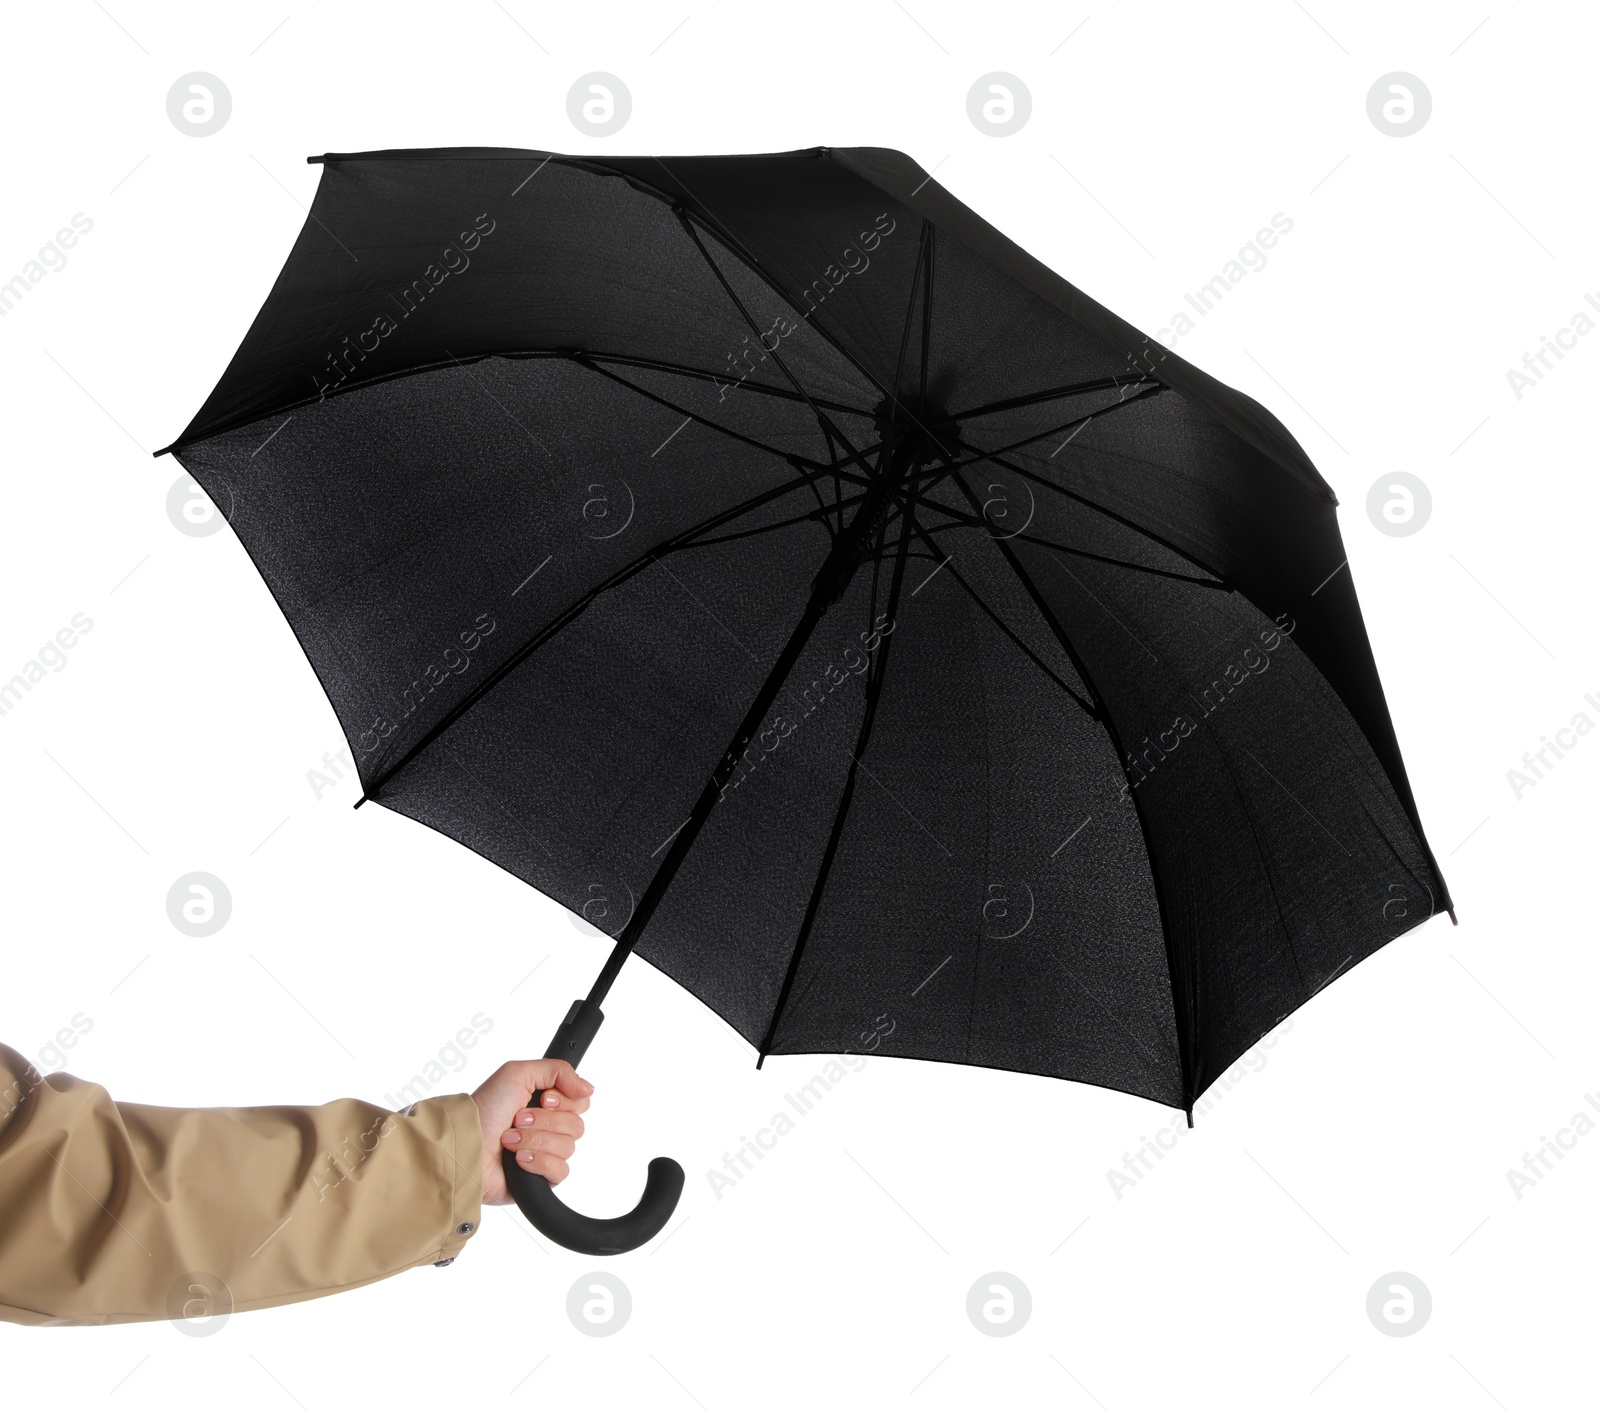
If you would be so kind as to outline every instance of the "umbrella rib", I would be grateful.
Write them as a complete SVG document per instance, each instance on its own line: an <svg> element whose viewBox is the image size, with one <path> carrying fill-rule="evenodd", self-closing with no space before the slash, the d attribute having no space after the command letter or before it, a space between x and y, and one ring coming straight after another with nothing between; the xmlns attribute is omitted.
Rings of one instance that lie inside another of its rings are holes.
<svg viewBox="0 0 1600 1411"><path fill-rule="evenodd" d="M748 390L779 399L802 404L807 398L794 391L751 380L734 380L710 371L653 359L586 351L585 356L595 361L664 372L686 378L710 382L737 390ZM869 419L874 415L871 411L822 397L812 397L816 404L829 410ZM507 358L525 356L525 354L498 354Z"/></svg>
<svg viewBox="0 0 1600 1411"><path fill-rule="evenodd" d="M826 518L833 513L833 506L825 506L821 509L808 511L802 514L751 529L709 538L697 538L680 546L681 549L700 548L736 541L809 521L819 523L831 533L831 526ZM847 507L858 503L864 498L865 492L841 501L842 506Z"/></svg>
<svg viewBox="0 0 1600 1411"><path fill-rule="evenodd" d="M910 290L904 314L902 336L889 396L896 410L900 405L899 391L906 352L909 345L913 319L925 261L929 251L931 224L924 218L922 222L917 258L913 271Z"/></svg>
<svg viewBox="0 0 1600 1411"><path fill-rule="evenodd" d="M1022 531L1010 535L996 536L990 531L991 537L1017 539L1069 555L1152 575L1224 592L1233 591L1229 584L1217 579L1202 578L1123 560L1068 546ZM942 506L934 505L934 509L951 516L957 522L934 527L929 533L937 533L945 530L967 528L988 530L987 524Z"/></svg>
<svg viewBox="0 0 1600 1411"><path fill-rule="evenodd" d="M1026 572L1005 540L989 537L1010 566L1070 660L1092 698L1094 717L1104 723L1106 716L1104 705L1075 647L1031 578ZM982 514L975 495L959 470L952 470L952 478L977 513Z"/></svg>
<svg viewBox="0 0 1600 1411"><path fill-rule="evenodd" d="M931 343L931 314L933 291L933 274L936 249L936 231L932 224L925 221L928 245L928 257L924 268L918 408L919 412L926 411L927 389Z"/></svg>
<svg viewBox="0 0 1600 1411"><path fill-rule="evenodd" d="M798 301L776 282L730 230L696 197L696 214L714 237L759 280L814 329L822 340L880 393L886 392L874 375L818 321L812 322L812 310L802 310ZM545 160L592 174L616 179L665 203L683 220L688 209L680 197L634 174L608 165L600 159L549 154ZM652 159L676 182L682 181L663 160L658 157ZM682 183L684 192L688 192L687 183Z"/></svg>
<svg viewBox="0 0 1600 1411"><path fill-rule="evenodd" d="M1150 826L1135 790L1128 791L1140 829L1157 904L1171 988L1181 1082L1186 1112L1192 1117L1194 1075L1191 1054L1193 1024L1190 1001L1190 985L1179 983L1180 964L1173 950L1173 932L1162 887ZM991 539L1068 655L1097 705L1097 716L1120 763L1128 756L1110 713L1087 668L1061 624L1012 548L1003 540ZM975 510L979 509L974 494L958 471L953 478Z"/></svg>
<svg viewBox="0 0 1600 1411"><path fill-rule="evenodd" d="M1227 582L1227 576L1169 540L1131 519L1079 493L1043 477L1011 461L1001 459L999 453L990 453L987 458L1004 468L1027 479L1100 513L1181 557L1220 582ZM976 450L964 441L960 443L964 448ZM933 504L931 508L943 508Z"/></svg>
<svg viewBox="0 0 1600 1411"><path fill-rule="evenodd" d="M835 505L839 505L843 498L843 490L839 470L840 462L836 445L830 431L824 425L823 430L831 466L834 470ZM844 527L842 507L839 512L837 532L842 532Z"/></svg>
<svg viewBox="0 0 1600 1411"><path fill-rule="evenodd" d="M948 566L947 570L991 621L1042 671L1076 703L1091 720L1099 719L1095 708L1044 662L997 614L983 599L977 591L953 565L952 556L945 554L940 557L941 563ZM915 530L937 554L940 548L920 524L914 524Z"/></svg>
<svg viewBox="0 0 1600 1411"><path fill-rule="evenodd" d="M797 468L801 466L808 470L834 472L835 468L794 453L784 451L718 423L634 383L592 360L585 354L579 353L571 355L574 362L696 422L751 447L781 458ZM849 477L859 484L868 484L866 477Z"/></svg>
<svg viewBox="0 0 1600 1411"><path fill-rule="evenodd" d="M573 360L572 349L517 349L465 354L399 368L370 377L346 382L332 390L276 404L264 410L254 410L226 420L205 431L196 441L208 440L251 425L266 418L380 385L386 382L500 358L508 361ZM806 401L799 393L753 381L730 382L711 371L659 360L633 357L627 355L586 351L584 355L596 361L659 371L686 378L727 385L794 402ZM816 403L833 411L870 419L872 412L826 398L815 398ZM196 442L174 442L156 452L157 456L180 450Z"/></svg>
<svg viewBox="0 0 1600 1411"><path fill-rule="evenodd" d="M857 511L846 534L835 539L829 553L817 570L804 610L693 805L688 818L673 832L670 849L645 889L584 1002L598 1007L633 950L717 804L725 797L731 776L826 612L839 600L861 562L855 555L868 546L862 541L875 533L879 513L888 495L891 482L888 473L876 477L872 493Z"/></svg>
<svg viewBox="0 0 1600 1411"><path fill-rule="evenodd" d="M715 219L707 206L698 215L707 222L708 233L712 234L758 279L775 293L809 325L814 328L823 341L848 363L874 388L882 394L885 390L874 375L818 321L813 322L811 316L814 310L802 310L798 301L770 277L753 254L744 249L742 242L728 229L712 230L710 221ZM687 216L687 209L675 198L651 186L652 191L674 207L681 221ZM659 157L655 161L675 180L679 180Z"/></svg>
<svg viewBox="0 0 1600 1411"><path fill-rule="evenodd" d="M1283 909L1277 880L1274 876L1269 859L1269 850L1263 847L1255 816L1250 809L1245 792L1239 781L1239 775L1221 734L1213 729L1210 736L1226 771L1238 801L1240 810L1248 822L1251 836L1263 876L1272 895L1279 922L1296 975L1304 989L1305 979L1298 955L1294 952L1292 935ZM1080 588L1084 589L1109 616L1115 617L1110 611L1065 565L1060 565ZM1152 657L1170 677L1177 678L1177 674L1162 660L1151 652ZM1185 693L1193 700L1192 689L1185 686ZM1176 1006L1176 989L1174 989L1174 1002ZM1137 808L1136 796L1134 800Z"/></svg>
<svg viewBox="0 0 1600 1411"><path fill-rule="evenodd" d="M836 486L841 477L850 478L857 484L867 484L863 477L849 477L839 468L836 460L828 467L804 457L781 451L696 414L629 381L590 360L586 354L576 354L573 359L580 365L612 380L676 412L683 412L687 417L744 443L782 457L795 469L832 470ZM815 476L806 479L820 508L828 508L817 486Z"/></svg>
<svg viewBox="0 0 1600 1411"><path fill-rule="evenodd" d="M1076 427L1080 429L1094 419L1108 416L1116 411L1149 397L1168 390L1163 383L1151 383L1131 395L1124 396L1108 407L1076 417L1060 425L1020 439L991 451L978 451L970 446L965 448L977 452L965 460L953 462L950 467L957 470L984 460L992 460L1015 450Z"/></svg>
<svg viewBox="0 0 1600 1411"><path fill-rule="evenodd" d="M803 481L795 480L775 486L666 539L639 555L572 603L470 691L392 765L380 771L354 807L377 797L387 782L451 727L508 674L584 611L601 594L621 584L668 553L692 546L699 535L801 488ZM827 472L826 466L807 479Z"/></svg>
<svg viewBox="0 0 1600 1411"><path fill-rule="evenodd" d="M1109 376L995 401L952 414L941 421L960 422L987 415L1023 408L1056 399L1127 386L1127 381L1115 376ZM1155 380L1146 376L1135 379L1135 382L1149 382Z"/></svg>
<svg viewBox="0 0 1600 1411"><path fill-rule="evenodd" d="M868 678L862 720L827 843L766 1033L759 1047L758 1070L771 1049L798 972L802 957L817 915L855 793L861 757L868 747L893 637L892 633L881 641L878 658ZM892 624L898 608L914 517L908 502L897 549L895 565L885 612Z"/></svg>
<svg viewBox="0 0 1600 1411"><path fill-rule="evenodd" d="M679 206L674 209L679 221L728 297L758 339L763 338L760 328L706 248L685 208ZM847 436L824 415L809 392L802 385L774 347L768 350L771 357L798 393L804 398L825 434L830 431L849 452L864 471L871 473L863 452L857 451Z"/></svg>

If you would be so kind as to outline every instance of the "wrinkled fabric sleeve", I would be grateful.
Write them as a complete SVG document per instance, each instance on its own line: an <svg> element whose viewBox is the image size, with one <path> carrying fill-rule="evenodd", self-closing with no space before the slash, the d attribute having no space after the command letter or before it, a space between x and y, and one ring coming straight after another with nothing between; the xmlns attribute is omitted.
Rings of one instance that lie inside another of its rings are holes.
<svg viewBox="0 0 1600 1411"><path fill-rule="evenodd" d="M29 1324L98 1324L243 1311L312 1298L369 1283L408 1268L452 1260L481 1222L482 1141L476 1106L466 1094L429 1098L399 1113L350 1098L310 1107L179 1109L114 1102L105 1088L62 1073L45 1077L17 1052L0 1043L0 1320Z"/></svg>

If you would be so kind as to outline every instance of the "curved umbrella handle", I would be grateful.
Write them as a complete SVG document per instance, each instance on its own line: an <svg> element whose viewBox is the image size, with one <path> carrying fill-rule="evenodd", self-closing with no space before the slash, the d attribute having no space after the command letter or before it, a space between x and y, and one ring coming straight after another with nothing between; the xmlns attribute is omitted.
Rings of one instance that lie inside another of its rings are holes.
<svg viewBox="0 0 1600 1411"><path fill-rule="evenodd" d="M586 1216L568 1207L545 1178L521 1168L512 1150L502 1150L502 1162L508 1189L520 1210L533 1225L556 1244L585 1255L614 1255L634 1250L658 1234L670 1218L682 1193L685 1177L680 1164L668 1157L657 1157L650 1162L644 1192L632 1212L609 1219ZM597 1005L587 1000L574 1001L544 1056L564 1058L577 1066L604 1018ZM535 1091L529 1105L538 1108L543 1094Z"/></svg>
<svg viewBox="0 0 1600 1411"><path fill-rule="evenodd" d="M682 1167L672 1158L658 1157L650 1161L644 1192L634 1210L615 1218L588 1217L568 1207L545 1178L520 1168L512 1151L503 1151L503 1163L508 1187L519 1208L534 1226L555 1243L579 1253L593 1256L625 1253L645 1244L662 1230L671 1217L686 1181Z"/></svg>

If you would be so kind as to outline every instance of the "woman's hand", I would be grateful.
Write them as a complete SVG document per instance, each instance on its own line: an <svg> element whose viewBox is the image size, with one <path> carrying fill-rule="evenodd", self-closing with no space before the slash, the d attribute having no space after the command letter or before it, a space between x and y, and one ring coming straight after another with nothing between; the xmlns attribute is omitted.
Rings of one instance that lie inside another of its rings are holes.
<svg viewBox="0 0 1600 1411"><path fill-rule="evenodd" d="M478 1109L483 1137L483 1203L506 1204L511 1201L502 1166L502 1150L515 1150L521 1169L543 1176L554 1186L569 1175L568 1162L585 1128L580 1114L588 1109L594 1086L579 1076L566 1060L545 1059L505 1063L471 1095ZM541 1109L526 1106L533 1092L543 1090Z"/></svg>

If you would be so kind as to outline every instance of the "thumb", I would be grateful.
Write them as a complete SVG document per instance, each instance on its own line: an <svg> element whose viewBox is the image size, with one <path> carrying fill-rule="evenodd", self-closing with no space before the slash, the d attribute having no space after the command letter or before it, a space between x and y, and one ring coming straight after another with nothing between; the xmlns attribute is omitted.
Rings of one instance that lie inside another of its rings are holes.
<svg viewBox="0 0 1600 1411"><path fill-rule="evenodd" d="M594 1090L594 1085L578 1075L570 1063L563 1059L544 1058L506 1064L508 1076L530 1095L534 1092L553 1088L568 1097L575 1099L590 1096Z"/></svg>

